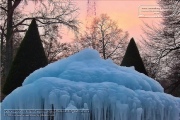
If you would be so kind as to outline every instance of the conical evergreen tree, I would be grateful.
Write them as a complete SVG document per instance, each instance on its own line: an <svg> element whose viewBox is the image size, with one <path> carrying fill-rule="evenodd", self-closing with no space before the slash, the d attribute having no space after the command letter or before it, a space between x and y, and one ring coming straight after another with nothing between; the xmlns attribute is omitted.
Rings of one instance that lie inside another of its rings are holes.
<svg viewBox="0 0 180 120"><path fill-rule="evenodd" d="M22 85L22 83L27 76L31 73L37 69L38 69L41 67L43 67L48 64L43 47L39 34L37 26L35 19L33 19L25 36L21 43L17 53L11 66L11 68L6 80L5 84L3 88L3 93L7 95L13 91L13 90Z"/></svg>
<svg viewBox="0 0 180 120"><path fill-rule="evenodd" d="M122 61L121 66L125 66L128 67L133 66L136 68L134 69L141 73L145 73L143 74L147 75L147 72L144 66L142 59L140 55L137 47L135 42L133 38L131 38L130 43L129 43L124 57Z"/></svg>

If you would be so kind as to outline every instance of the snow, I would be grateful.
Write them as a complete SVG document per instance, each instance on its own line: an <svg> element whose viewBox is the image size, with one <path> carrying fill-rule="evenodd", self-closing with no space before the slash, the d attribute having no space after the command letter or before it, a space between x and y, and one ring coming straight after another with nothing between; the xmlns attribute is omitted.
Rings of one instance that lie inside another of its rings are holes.
<svg viewBox="0 0 180 120"><path fill-rule="evenodd" d="M163 92L163 89L159 83L143 74L138 72L131 68L118 66L111 61L113 60L104 60L99 57L99 53L97 51L90 49L86 49L65 59L50 64L43 68L37 70L28 76L24 81L22 86L16 89L3 100L1 113L4 120L12 120L16 119L29 120L40 120L42 119L47 120L51 117L55 120L179 120L180 106L180 98L176 98ZM35 116L31 117L13 115L15 116L2 115L6 113L2 111L8 109L23 109L27 110L32 109L57 110L53 114L53 116ZM62 112L58 112L58 110L65 110Z"/></svg>

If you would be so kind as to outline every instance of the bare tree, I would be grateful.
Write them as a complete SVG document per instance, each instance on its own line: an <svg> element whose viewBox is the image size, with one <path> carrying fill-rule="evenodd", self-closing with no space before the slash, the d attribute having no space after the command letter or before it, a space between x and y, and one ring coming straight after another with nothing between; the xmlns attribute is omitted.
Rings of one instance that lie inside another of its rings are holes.
<svg viewBox="0 0 180 120"><path fill-rule="evenodd" d="M178 57L179 55L180 47L180 22L180 2L177 0L169 0L171 1L165 0L161 0L159 4L160 4L161 8L163 9L162 12L163 19L158 28L154 26L151 26L145 23L144 32L147 38L143 37L143 39L145 42L146 49L148 49L148 55L145 56L151 58L150 62L154 64L157 67L154 67L153 71L155 71L155 75L154 76L155 78L160 80L162 79L174 81L174 79L178 80L174 73L176 73L175 71L173 74L173 69L177 67L174 66L179 66L179 61L178 63L180 57Z"/></svg>
<svg viewBox="0 0 180 120"><path fill-rule="evenodd" d="M118 27L117 23L110 19L106 14L103 14L99 17L95 18L90 27L86 30L84 34L79 35L79 38L75 39L75 41L76 47L80 49L88 47L98 50L103 58L106 59L110 58L119 63L120 63L121 55L125 52L125 48L128 42L127 40L128 36L128 32L124 32Z"/></svg>
<svg viewBox="0 0 180 120"><path fill-rule="evenodd" d="M1 31L0 30L1 39L1 49L5 48L4 49L5 55L4 54L5 62L5 76L7 76L11 63L13 59L13 46L15 42L15 33L18 33L19 37L24 35L19 32L25 32L27 27L28 27L30 22L34 17L38 23L38 25L43 32L41 33L47 35L51 32L47 32L47 28L50 28L51 25L58 27L58 30L62 25L66 26L71 29L76 31L78 22L76 18L75 12L76 13L78 9L74 6L70 0L64 1L45 1L40 1L37 8L34 13L26 15L22 14L22 12L18 11L21 8L19 7L24 1L24 5L28 5L29 1L15 0L7 0L9 1L2 0L0 3L0 7L2 16L0 25ZM50 39L53 37L48 37L43 39L55 40L56 39ZM35 0L33 1L37 1L39 0ZM16 13L20 12L20 14ZM3 54L2 52L1 50L1 54ZM23 10L22 8L21 11Z"/></svg>

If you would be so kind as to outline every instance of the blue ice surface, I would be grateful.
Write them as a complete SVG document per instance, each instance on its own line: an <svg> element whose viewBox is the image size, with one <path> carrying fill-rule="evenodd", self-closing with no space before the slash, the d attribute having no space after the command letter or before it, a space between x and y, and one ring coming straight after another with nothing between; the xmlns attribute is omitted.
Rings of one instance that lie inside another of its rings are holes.
<svg viewBox="0 0 180 120"><path fill-rule="evenodd" d="M52 104L54 109L77 110L86 109L90 110L91 114L83 113L80 112L76 113L56 113L53 119L56 120L90 120L90 118L93 120L179 120L180 106L180 99L164 93L163 89L159 83L145 75L134 70L134 69L126 67L122 67L115 64L110 59L106 60L102 59L97 51L90 49L86 49L76 54L64 59L50 64L43 68L37 70L28 76L24 81L22 86L14 90L11 94L6 97L2 103L2 109L52 109ZM3 120L23 119L24 120L41 120L41 117L33 117L15 116L11 117L7 116L3 116ZM43 116L44 120L49 119L48 116Z"/></svg>
<svg viewBox="0 0 180 120"><path fill-rule="evenodd" d="M162 92L163 92L163 89L159 83L143 74L138 72L131 68L127 67L123 67L115 64L112 60L108 59L108 60L101 59L98 52L94 50L90 49L86 49L78 53L65 59L50 64L45 67L35 71L26 78L23 83L23 86L32 83L40 78L45 77L53 77L65 79L72 81L79 82L95 83L110 82L117 83L118 85L122 85L133 90L138 90L138 89L147 91Z"/></svg>

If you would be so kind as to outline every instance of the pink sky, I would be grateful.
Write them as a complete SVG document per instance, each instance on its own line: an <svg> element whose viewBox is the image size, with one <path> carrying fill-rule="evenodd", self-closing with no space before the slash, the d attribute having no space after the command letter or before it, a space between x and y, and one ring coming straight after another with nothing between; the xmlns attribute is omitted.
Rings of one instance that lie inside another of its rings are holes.
<svg viewBox="0 0 180 120"><path fill-rule="evenodd" d="M156 0L93 0L96 1L96 14L97 18L100 14L107 14L112 19L117 22L119 27L123 29L124 31L128 31L130 35L129 38L133 37L137 40L141 39L141 37L139 36L143 35L141 28L144 25L143 21L146 23L152 24L159 23L161 19L162 18L154 18L156 17L150 18L140 18L138 15L138 13L140 6L158 6L158 5ZM78 19L83 23L80 25L81 31L82 33L85 29L87 17L87 0L72 0L74 3L79 9L79 14ZM72 41L74 36L72 32L69 31L64 28L62 31L63 31L63 40L60 40L63 42ZM32 6L28 5L27 8L32 8Z"/></svg>
<svg viewBox="0 0 180 120"><path fill-rule="evenodd" d="M129 38L133 37L137 40L141 39L141 34L142 36L143 32L140 28L144 25L143 21L146 23L152 24L159 23L161 19L159 18L151 17L153 18L140 18L138 15L138 11L140 6L158 6L156 0L93 0L96 1L96 14L97 18L100 14L106 13L112 19L117 22L119 27L123 29L124 31L128 31L130 35ZM78 0L76 1L74 0L77 6L80 9L79 12L80 13L78 18L84 23L80 26L82 27L84 31L85 25L86 27L87 9L87 0ZM70 40L74 37L67 38L69 37L64 37L66 38L62 41L72 41ZM72 33L67 32L66 34L65 32L65 36Z"/></svg>

